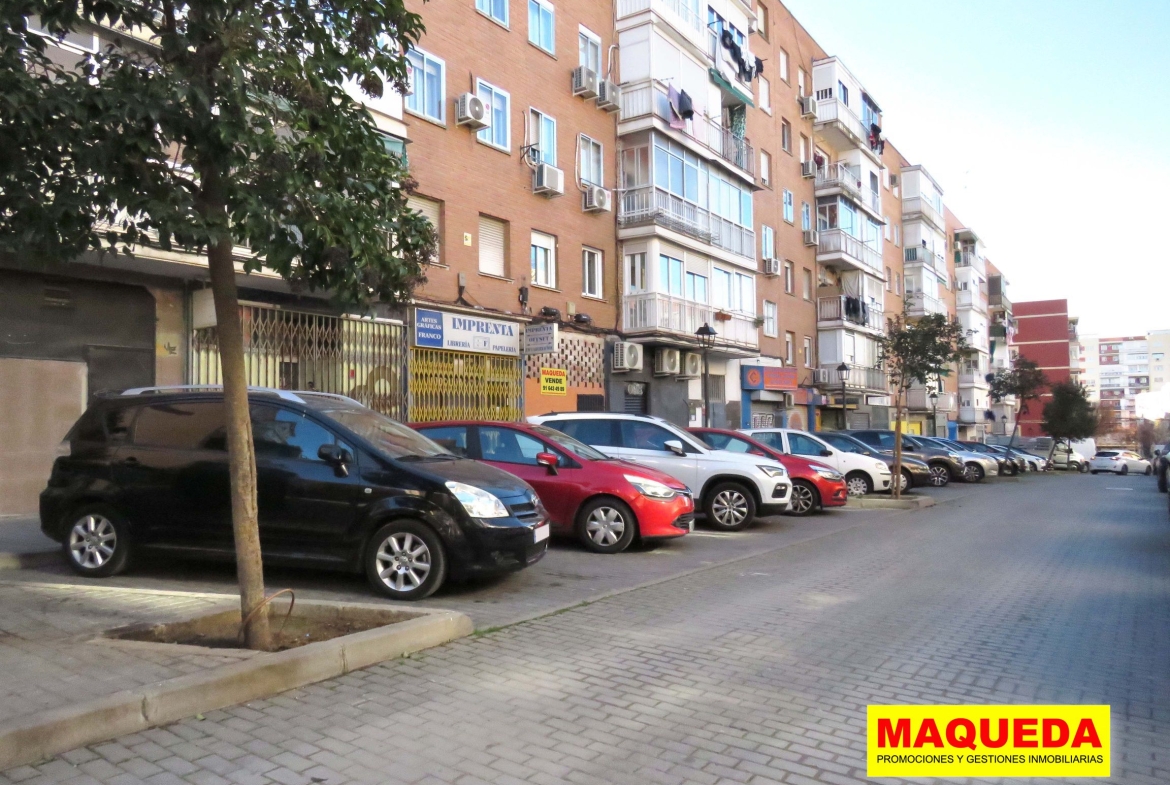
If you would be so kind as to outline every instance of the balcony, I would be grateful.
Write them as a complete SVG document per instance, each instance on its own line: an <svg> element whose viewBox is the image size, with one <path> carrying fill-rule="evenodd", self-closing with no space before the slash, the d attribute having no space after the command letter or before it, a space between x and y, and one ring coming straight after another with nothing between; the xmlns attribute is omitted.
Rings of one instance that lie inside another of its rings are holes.
<svg viewBox="0 0 1170 785"><path fill-rule="evenodd" d="M649 186L621 192L618 219L620 227L654 224L682 233L747 259L755 261L755 246L754 231L717 216L691 202L654 186Z"/></svg>
<svg viewBox="0 0 1170 785"><path fill-rule="evenodd" d="M1004 293L990 293L988 299L989 307L994 310L998 310L1003 311L1010 315L1012 310L1012 304L1009 298Z"/></svg>
<svg viewBox="0 0 1170 785"><path fill-rule="evenodd" d="M932 406L930 398L931 390L927 388L914 388L907 391L907 405L910 411L923 412L931 412L935 407L940 412L952 411L955 407L956 403L955 393L945 391L938 393L936 406Z"/></svg>
<svg viewBox="0 0 1170 785"><path fill-rule="evenodd" d="M995 323L990 325L989 326L989 337L997 340L1002 339L1006 340L1007 336L1007 325L1003 323Z"/></svg>
<svg viewBox="0 0 1170 785"><path fill-rule="evenodd" d="M816 262L823 264L865 271L883 277L881 253L840 229L824 229L819 232Z"/></svg>
<svg viewBox="0 0 1170 785"><path fill-rule="evenodd" d="M906 295L907 312L910 317L920 317L932 314L947 314L946 305L942 301L923 292L911 292Z"/></svg>
<svg viewBox="0 0 1170 785"><path fill-rule="evenodd" d="M681 31L699 36L705 28L705 23L699 12L697 3L684 0L617 0L617 19L621 19L651 10L670 22Z"/></svg>
<svg viewBox="0 0 1170 785"><path fill-rule="evenodd" d="M981 288L977 290L961 289L956 292L956 308L971 308L981 312L986 313L988 309L988 302L986 293Z"/></svg>
<svg viewBox="0 0 1170 785"><path fill-rule="evenodd" d="M870 144L869 130L852 109L835 98L821 95L824 91L817 91L817 114L815 122L815 130L827 139L832 146L837 149L855 147L861 150L873 160L880 165L880 157Z"/></svg>
<svg viewBox="0 0 1170 785"><path fill-rule="evenodd" d="M669 129L670 133L681 133L718 159L740 171L742 177L754 183L756 154L748 139L736 135L714 118L697 115L686 123L686 130ZM619 119L623 123L644 118L656 118L662 122L662 128L667 130L672 116L667 86L655 79L623 85Z"/></svg>
<svg viewBox="0 0 1170 785"><path fill-rule="evenodd" d="M880 194L863 186L858 167L852 167L842 162L824 165L817 170L815 181L815 196L827 196L841 193L864 208L880 220L882 220Z"/></svg>
<svg viewBox="0 0 1170 785"><path fill-rule="evenodd" d="M881 334L885 331L884 311L869 306L854 298L849 298L853 303L847 303L847 298L842 295L817 298L818 329L830 329L853 326L858 327Z"/></svg>
<svg viewBox="0 0 1170 785"><path fill-rule="evenodd" d="M945 221L941 212L925 198L919 196L903 198L903 220L913 220L920 217L931 224L946 235Z"/></svg>
<svg viewBox="0 0 1170 785"><path fill-rule="evenodd" d="M623 331L628 334L651 333L670 333L681 339L694 339L695 333L704 323L709 324L717 331L716 346L730 347L755 350L759 347L758 330L754 316L719 311L706 304L692 302L679 297L653 292L632 294L623 296Z"/></svg>
<svg viewBox="0 0 1170 785"><path fill-rule="evenodd" d="M958 375L958 382L960 387L969 387L988 388L988 383L986 379L987 372L982 370L965 370L960 371Z"/></svg>
<svg viewBox="0 0 1170 785"><path fill-rule="evenodd" d="M956 254L956 267L968 267L973 269L982 275L986 275L986 261L983 256L970 249L964 249Z"/></svg>
<svg viewBox="0 0 1170 785"><path fill-rule="evenodd" d="M927 248L916 246L909 246L904 248L904 261L908 264L923 264L944 273L946 269L945 260L943 256Z"/></svg>
<svg viewBox="0 0 1170 785"><path fill-rule="evenodd" d="M965 424L975 424L983 421L982 411L977 410L977 408L972 406L960 406L958 410L958 422Z"/></svg>
<svg viewBox="0 0 1170 785"><path fill-rule="evenodd" d="M881 369L854 365L850 364L850 374L845 386L847 390L861 390L884 393L888 393L888 378L886 372ZM840 362L831 364L824 364L815 370L814 381L824 391L840 390L842 384L838 379L836 369Z"/></svg>

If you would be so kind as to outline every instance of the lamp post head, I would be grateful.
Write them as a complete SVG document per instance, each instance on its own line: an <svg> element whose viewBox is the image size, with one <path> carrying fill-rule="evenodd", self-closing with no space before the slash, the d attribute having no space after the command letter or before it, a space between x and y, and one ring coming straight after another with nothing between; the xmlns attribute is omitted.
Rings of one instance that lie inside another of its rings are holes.
<svg viewBox="0 0 1170 785"><path fill-rule="evenodd" d="M836 368L837 380L843 384L847 382L849 378L851 369L848 364L843 362Z"/></svg>
<svg viewBox="0 0 1170 785"><path fill-rule="evenodd" d="M711 348L714 344L717 333L706 321L698 330L697 329L695 334L699 341L700 345L704 348Z"/></svg>
<svg viewBox="0 0 1170 785"><path fill-rule="evenodd" d="M939 396L937 392L932 392L929 396L932 406L936 406L939 399Z"/></svg>

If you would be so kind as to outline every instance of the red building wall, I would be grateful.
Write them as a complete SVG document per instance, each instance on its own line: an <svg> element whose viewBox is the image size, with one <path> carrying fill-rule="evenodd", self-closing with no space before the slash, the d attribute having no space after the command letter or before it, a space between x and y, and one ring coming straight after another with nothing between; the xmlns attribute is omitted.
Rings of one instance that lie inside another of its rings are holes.
<svg viewBox="0 0 1170 785"><path fill-rule="evenodd" d="M1013 346L1021 356L1036 362L1051 384L1071 379L1070 354L1070 332L1067 299L1013 303L1013 314L1018 326ZM1040 400L1032 403L1028 412L1019 414L1020 432L1022 436L1039 436L1044 434L1040 429L1043 407L1052 396L1045 392Z"/></svg>

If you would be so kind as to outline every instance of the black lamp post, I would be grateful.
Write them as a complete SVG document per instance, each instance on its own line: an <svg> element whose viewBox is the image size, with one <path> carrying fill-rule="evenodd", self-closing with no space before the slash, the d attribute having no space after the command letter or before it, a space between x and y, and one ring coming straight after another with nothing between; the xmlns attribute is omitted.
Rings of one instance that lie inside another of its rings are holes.
<svg viewBox="0 0 1170 785"><path fill-rule="evenodd" d="M931 435L937 438L937 405L939 397L937 391L932 391L929 397L932 405L932 424Z"/></svg>
<svg viewBox="0 0 1170 785"><path fill-rule="evenodd" d="M846 383L849 379L851 369L847 363L843 362L836 368L837 377L841 384L842 390L842 430L848 430L847 417Z"/></svg>
<svg viewBox="0 0 1170 785"><path fill-rule="evenodd" d="M695 333L703 350L702 398L703 402L703 427L710 427L710 405L709 382L709 350L713 347L717 332L705 322Z"/></svg>

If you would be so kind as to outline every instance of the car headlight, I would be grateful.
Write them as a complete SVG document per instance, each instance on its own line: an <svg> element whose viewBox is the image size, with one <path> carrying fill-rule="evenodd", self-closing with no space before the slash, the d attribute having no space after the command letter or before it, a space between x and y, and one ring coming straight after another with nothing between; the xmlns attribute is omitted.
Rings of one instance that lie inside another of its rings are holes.
<svg viewBox="0 0 1170 785"><path fill-rule="evenodd" d="M678 494L675 490L657 481L644 477L633 475L624 475L625 479L639 491L643 495L653 499L668 500L673 498Z"/></svg>
<svg viewBox="0 0 1170 785"><path fill-rule="evenodd" d="M508 517L509 513L506 507L495 495L476 487L459 482L447 481L445 485L463 506L468 515L474 518L495 518Z"/></svg>
<svg viewBox="0 0 1170 785"><path fill-rule="evenodd" d="M876 461L874 465L877 470L880 474L890 474L891 470L889 466L883 461Z"/></svg>
<svg viewBox="0 0 1170 785"><path fill-rule="evenodd" d="M757 468L767 476L770 477L782 477L787 475L786 469L780 465L758 465Z"/></svg>
<svg viewBox="0 0 1170 785"><path fill-rule="evenodd" d="M840 481L844 478L840 473L832 469L825 467L818 467L813 469L817 474L827 479L834 481Z"/></svg>

